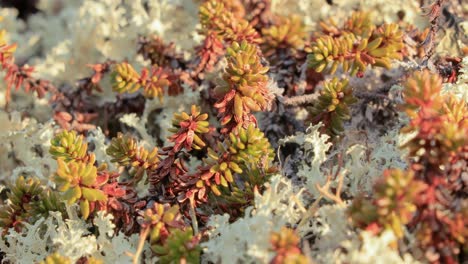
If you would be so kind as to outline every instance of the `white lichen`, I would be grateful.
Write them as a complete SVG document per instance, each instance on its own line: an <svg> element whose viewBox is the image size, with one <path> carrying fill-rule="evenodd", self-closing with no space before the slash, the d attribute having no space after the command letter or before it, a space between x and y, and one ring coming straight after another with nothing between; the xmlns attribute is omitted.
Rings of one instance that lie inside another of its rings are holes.
<svg viewBox="0 0 468 264"><path fill-rule="evenodd" d="M277 232L282 227L288 224L295 224L301 217L305 211L301 202L300 193L295 193L291 183L283 178L280 174L272 177L262 196L256 192L254 206L248 207L245 211L245 216L229 224L229 215L217 215L211 216L208 225L212 228L209 232L210 240L201 244L204 249L204 253L203 257L205 261L229 263L267 263L274 255L271 250L270 239L271 232Z"/></svg>

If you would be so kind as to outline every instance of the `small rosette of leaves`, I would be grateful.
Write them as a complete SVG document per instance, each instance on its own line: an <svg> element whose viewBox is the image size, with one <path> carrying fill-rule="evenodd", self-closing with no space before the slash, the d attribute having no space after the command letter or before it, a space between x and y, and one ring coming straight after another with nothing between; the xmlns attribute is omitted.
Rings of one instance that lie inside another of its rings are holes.
<svg viewBox="0 0 468 264"><path fill-rule="evenodd" d="M401 51L404 47L403 40L403 33L397 24L385 24L377 28L369 27L365 27L361 24L357 25L351 22L348 26L350 31L345 31L335 36L324 35L317 38L311 45L308 57L308 66L319 72L334 74L341 64L343 72L350 72L352 76L357 74L361 77L368 65L369 66L390 68L392 59L402 59ZM356 22L361 20L352 20Z"/></svg>
<svg viewBox="0 0 468 264"><path fill-rule="evenodd" d="M254 186L265 181L265 177L261 178L270 168L270 164L273 158L273 151L268 141L260 130L251 124L247 129L240 128L229 134L229 138L223 143L218 144L218 150L208 149L208 157L205 161L209 169L200 175L200 179L197 183L197 188L203 188L208 185L215 195L220 196L221 192L218 186L228 187L230 184L234 184L234 174L245 174L247 183ZM251 178L249 176L258 176Z"/></svg>
<svg viewBox="0 0 468 264"><path fill-rule="evenodd" d="M363 36L368 36L370 32L375 29L375 26L371 19L371 14L368 12L357 11L352 13L350 17L345 21L341 27L337 24L333 17L330 17L325 20L320 21L319 24L321 31L324 35L338 36L344 33L352 33L356 35Z"/></svg>
<svg viewBox="0 0 468 264"><path fill-rule="evenodd" d="M189 151L193 148L194 149L199 150L206 146L205 142L202 139L202 135L210 131L208 119L208 114L204 113L202 114L199 107L192 105L190 115L185 112L180 113L182 114L175 113L172 122L173 128L169 129L170 132L175 133L169 137L169 141L174 142L174 151L179 151L182 147Z"/></svg>
<svg viewBox="0 0 468 264"><path fill-rule="evenodd" d="M232 133L229 134L229 141L227 141L227 148L231 156L235 156L237 161L240 161L246 164L254 165L263 164L263 166L269 166L269 164L272 160L274 153L268 140L260 129L251 124L247 129L241 128L238 129Z"/></svg>
<svg viewBox="0 0 468 264"><path fill-rule="evenodd" d="M199 237L193 235L193 232L191 228L186 228L185 230L177 229L172 229L171 234L162 245L156 244L152 245L151 248L155 254L159 257L158 259L159 263L176 263L174 262L183 263L200 263L201 248L199 245Z"/></svg>
<svg viewBox="0 0 468 264"><path fill-rule="evenodd" d="M255 122L255 119L250 112L266 110L271 100L267 87L266 87L268 79L267 75L268 67L262 66L257 46L244 41L240 44L235 42L228 48L226 57L228 63L223 78L226 84L225 87L221 85L217 87L218 92L224 94L223 98L214 105L218 110L222 125L226 126L221 132L231 132L230 128L242 125L247 128L248 123ZM231 122L232 126L226 125Z"/></svg>
<svg viewBox="0 0 468 264"><path fill-rule="evenodd" d="M293 263L300 264L305 264L309 263L307 257L301 253L299 246L300 240L299 236L291 229L286 227L282 227L280 231L272 233L270 239L273 251L276 253L275 257L271 260L271 264Z"/></svg>
<svg viewBox="0 0 468 264"><path fill-rule="evenodd" d="M147 69L143 69L141 74L140 83L143 88L145 97L151 99L158 97L161 102L164 94L164 88L170 85L170 82L168 78L168 74L164 70L163 68L159 67L155 67L153 66L149 72Z"/></svg>
<svg viewBox="0 0 468 264"><path fill-rule="evenodd" d="M204 188L205 186L209 186L212 192L218 196L222 194L217 186L221 185L227 188L229 183L234 183L234 173L242 173L243 171L237 162L234 161L233 157L229 156L227 150L223 144L219 143L218 146L219 154L209 147L208 152L208 156L209 158L205 161L208 166L208 170L201 174L201 178L197 183L197 188Z"/></svg>
<svg viewBox="0 0 468 264"><path fill-rule="evenodd" d="M385 229L392 230L397 238L402 238L403 234L404 226L411 221L417 209L417 204L422 198L423 194L426 189L426 184L416 179L412 171L403 171L396 169L385 171L383 177L375 183L374 190L375 196L371 201L360 198L356 199L351 206L349 211L354 223L358 226L365 228L376 228L379 232L381 228Z"/></svg>
<svg viewBox="0 0 468 264"><path fill-rule="evenodd" d="M158 244L164 244L167 238L169 237L171 228L182 228L185 226L180 213L178 205L174 205L154 203L152 207L145 210L142 214L142 218L140 221L140 225L144 228L151 228L149 235L151 245Z"/></svg>
<svg viewBox="0 0 468 264"><path fill-rule="evenodd" d="M343 126L343 121L349 120L351 118L350 113L349 106L358 100L353 96L352 89L349 85L349 80L334 78L330 81L325 82L324 87L320 92L319 98L315 101L313 106L310 110L311 118L316 122L321 121L328 124L327 127L328 132L332 135L338 135L342 133L344 129Z"/></svg>
<svg viewBox="0 0 468 264"><path fill-rule="evenodd" d="M222 35L226 29L227 25L231 19L233 19L232 13L230 13L228 9L226 9L223 2L218 0L208 0L201 4L199 8L199 19L202 26L205 30L210 31L214 31L218 33L218 35Z"/></svg>
<svg viewBox="0 0 468 264"><path fill-rule="evenodd" d="M230 42L236 41L237 42L241 42L245 41L249 43L252 43L257 44L260 42L260 38L258 33L247 20L241 19L239 19L237 23L230 23L230 27L227 28L225 33L224 36L225 41Z"/></svg>
<svg viewBox="0 0 468 264"><path fill-rule="evenodd" d="M7 195L7 201L0 209L0 227L6 229L13 227L17 230L19 230L24 222L33 223L42 217L48 217L51 212L57 211L62 212L62 216L66 214L65 206L56 192L52 191L41 186L40 181L36 178L28 178L26 179L22 176L20 176L13 185L9 187L9 191Z"/></svg>
<svg viewBox="0 0 468 264"><path fill-rule="evenodd" d="M187 229L180 213L179 207L178 205L174 205L154 203L152 207L147 209L143 212L140 220L140 224L143 229L150 229L149 237L151 248L156 255L160 257L159 260L162 263L172 263L177 260L181 261L185 260L189 263L198 263L201 250L198 244L199 242L199 237L194 237L191 227Z"/></svg>
<svg viewBox="0 0 468 264"><path fill-rule="evenodd" d="M248 87L256 87L268 80L266 74L269 68L262 65L258 52L258 47L245 41L241 42L242 43L235 42L228 48L226 57L228 64L224 78L228 83L233 85L244 93L249 95Z"/></svg>
<svg viewBox="0 0 468 264"><path fill-rule="evenodd" d="M78 201L80 201L81 212L84 219L88 218L90 211L90 206L94 205L94 202L101 201L106 201L107 197L103 191L98 188L105 184L109 180L105 177L98 177L97 168L93 165L94 161L94 155L90 162L72 161L67 163L64 159L60 158L57 161L59 165L53 180L57 184L59 192L64 192L63 197L69 204L73 204Z"/></svg>
<svg viewBox="0 0 468 264"><path fill-rule="evenodd" d="M278 24L262 30L263 38L262 44L262 48L267 57L269 53L276 49L288 49L294 52L304 47L305 41L307 37L307 33L305 27L301 21L300 17L296 16L290 17L280 17Z"/></svg>
<svg viewBox="0 0 468 264"><path fill-rule="evenodd" d="M145 171L150 171L156 169L159 163L159 159L158 150L156 147L151 150L151 152L147 150L142 146L138 147L137 141L130 135L123 135L122 133L118 133L117 137L113 138L110 145L105 152L112 157L112 162L116 162L122 166L130 166L135 169L135 173L134 177L137 181L141 179Z"/></svg>
<svg viewBox="0 0 468 264"><path fill-rule="evenodd" d="M54 191L49 189L45 189L40 196L39 200L33 203L33 206L31 210L31 222L35 222L42 217L47 218L50 214L50 212L54 212L56 211L61 212L62 216L66 217L67 215L65 204L62 202L62 198L57 191Z"/></svg>
<svg viewBox="0 0 468 264"><path fill-rule="evenodd" d="M119 93L134 93L138 91L142 88L143 90L143 95L147 98L152 99L157 97L162 100L164 93L164 88L170 85L169 77L162 67L152 66L150 70L143 68L141 74L138 74L131 65L125 62L123 62L116 65L111 75L111 79L113 90Z"/></svg>
<svg viewBox="0 0 468 264"><path fill-rule="evenodd" d="M40 199L43 189L39 180L31 178L26 179L21 175L16 181L10 188L10 191L7 196L9 202L4 204L1 208L0 213L0 227L4 228L5 230L9 228L14 227L18 229L22 222L28 222L28 220L31 216L31 211L33 207L35 202Z"/></svg>
<svg viewBox="0 0 468 264"><path fill-rule="evenodd" d="M64 131L56 135L51 141L51 146L49 152L53 157L55 159L61 158L67 162L73 160L79 160L84 161L88 159L87 148L87 143L83 139L83 135L77 135L76 131L70 130L72 131Z"/></svg>
<svg viewBox="0 0 468 264"><path fill-rule="evenodd" d="M346 21L343 26L343 30L360 36L364 36L369 35L372 30L374 30L375 26L372 22L371 14L368 12L356 11L358 12L353 12L349 18Z"/></svg>
<svg viewBox="0 0 468 264"><path fill-rule="evenodd" d="M259 42L259 37L258 33L250 24L247 20L236 16L233 12L226 7L224 2L219 0L209 0L201 4L199 10L199 17L202 27L208 36L208 32L214 32L226 42L239 41L246 41L250 43L255 43Z"/></svg>
<svg viewBox="0 0 468 264"><path fill-rule="evenodd" d="M376 205L379 222L383 224L384 228L393 230L393 231L397 237L402 238L403 236L403 226L409 223L413 216L417 208L416 206L427 186L423 182L416 180L412 171L405 172L400 170L394 169L385 171L382 179L376 183L374 190L375 192L375 205Z"/></svg>
<svg viewBox="0 0 468 264"><path fill-rule="evenodd" d="M111 82L113 90L119 93L126 93L124 92L132 93L136 92L140 89L141 85L139 79L140 81L140 76L129 63L123 62L115 65L114 70L111 75Z"/></svg>
<svg viewBox="0 0 468 264"><path fill-rule="evenodd" d="M431 110L431 112L425 114L436 114L441 107L444 99L440 94L442 87L442 78L438 74L434 74L427 70L421 72L419 71L414 72L406 81L404 85L403 95L405 100L404 106L406 112L411 118L415 118L418 114L418 111L422 106L426 112Z"/></svg>
<svg viewBox="0 0 468 264"><path fill-rule="evenodd" d="M426 70L422 72L415 72L406 82L403 93L405 100L403 107L407 114L412 118L409 124L401 131L404 133L416 132L418 134L401 147L408 148L411 157L418 157L435 166L446 163L451 154L455 153L466 144L468 131L468 121L467 107L465 102L456 98L451 95L443 96L440 93L442 86L442 79L438 74L433 74Z"/></svg>

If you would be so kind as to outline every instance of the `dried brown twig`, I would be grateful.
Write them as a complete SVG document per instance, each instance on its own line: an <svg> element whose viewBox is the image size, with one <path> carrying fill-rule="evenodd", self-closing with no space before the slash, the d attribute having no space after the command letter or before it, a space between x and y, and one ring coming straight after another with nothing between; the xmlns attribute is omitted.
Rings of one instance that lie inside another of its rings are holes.
<svg viewBox="0 0 468 264"><path fill-rule="evenodd" d="M330 187L332 180L332 176L330 173L327 177L326 183L322 186L318 183L315 184L315 186L322 196L331 200L335 202L340 206L344 206L345 204L341 197L341 193L343 185L344 177L346 173L346 171L341 169L343 166L343 159L341 154L339 154L338 157L338 167L333 178L338 180L338 184L336 188L335 193L330 192Z"/></svg>
<svg viewBox="0 0 468 264"><path fill-rule="evenodd" d="M420 45L425 47L425 54L423 62L423 65L427 65L428 62L434 53L436 40L436 35L439 29L439 22L441 14L442 14L443 6L447 0L436 0L426 8L430 10L426 14L429 18L430 26L430 30L425 39Z"/></svg>

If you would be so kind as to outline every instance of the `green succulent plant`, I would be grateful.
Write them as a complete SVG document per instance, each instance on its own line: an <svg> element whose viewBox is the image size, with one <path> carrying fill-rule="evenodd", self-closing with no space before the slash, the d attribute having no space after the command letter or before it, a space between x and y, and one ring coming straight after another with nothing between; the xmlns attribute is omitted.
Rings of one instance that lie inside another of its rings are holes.
<svg viewBox="0 0 468 264"><path fill-rule="evenodd" d="M193 236L193 232L191 228L185 226L185 224L181 217L178 205L174 205L154 203L153 206L147 209L142 213L141 226L144 230L149 230L149 239L152 251L159 257L159 262L164 263L179 263L183 261L190 263L199 263L201 248L198 244L199 238Z"/></svg>
<svg viewBox="0 0 468 264"><path fill-rule="evenodd" d="M402 59L401 51L404 47L403 40L403 33L397 24L387 24L377 27L371 24L366 15L353 15L354 17L347 21L343 30L335 30L328 28L331 31L338 31L336 35L323 35L318 37L313 41L309 50L308 61L309 67L314 68L314 71L334 74L341 64L344 73L351 70L350 75L363 74L369 65L379 67L384 67L390 69L391 59Z"/></svg>
<svg viewBox="0 0 468 264"><path fill-rule="evenodd" d="M113 138L110 145L105 152L112 157L112 162L116 162L122 166L131 166L135 170L134 179L138 181L142 178L144 172L153 170L157 167L159 163L159 159L158 150L155 146L150 152L143 147L138 147L137 142L132 136L128 135L123 135L122 133L118 133L117 137Z"/></svg>
<svg viewBox="0 0 468 264"><path fill-rule="evenodd" d="M224 85L220 85L216 88L217 94L224 94L223 98L216 103L215 107L219 109L219 115L221 118L221 124L226 125L231 122L236 126L243 125L245 128L254 118L251 114L251 112L266 110L271 100L267 87L268 77L267 75L268 67L263 66L259 54L259 50L256 45L250 44L246 41L240 43L234 42L227 50L226 58L228 64L223 75ZM222 132L230 131L228 129L223 129Z"/></svg>
<svg viewBox="0 0 468 264"><path fill-rule="evenodd" d="M291 17L280 17L278 23L268 28L262 30L263 39L262 44L262 49L267 56L271 52L276 49L288 49L294 52L299 49L303 48L307 37L307 33L303 24L299 16L293 16Z"/></svg>
<svg viewBox="0 0 468 264"><path fill-rule="evenodd" d="M349 87L349 81L346 79L333 78L332 80L325 82L318 98L310 109L310 115L315 122L322 121L328 123L327 128L328 132L332 135L338 135L342 133L344 129L343 126L343 121L351 119L349 106L358 100L353 96L351 87Z"/></svg>
<svg viewBox="0 0 468 264"><path fill-rule="evenodd" d="M51 212L58 211L62 212L62 215L66 215L65 205L61 201L60 197L53 191L42 186L41 182L36 178L25 178L21 176L9 187L10 191L7 195L7 201L0 209L0 227L6 229L13 227L19 229L24 222L30 223L34 222L42 217L47 217Z"/></svg>
<svg viewBox="0 0 468 264"><path fill-rule="evenodd" d="M268 141L260 130L252 124L247 129L240 128L230 133L228 138L222 143L219 143L216 151L212 149L208 149L208 158L203 160L209 169L201 175L200 179L197 183L197 187L202 188L205 186L209 186L215 195L222 195L218 186L228 187L229 185L234 183L234 174L241 174L245 176L245 181L253 187L255 185L266 180L259 171L265 172L269 170L273 156L273 151Z"/></svg>
<svg viewBox="0 0 468 264"><path fill-rule="evenodd" d="M141 86L139 82L140 76L130 64L125 62L123 62L116 65L115 66L114 70L111 75L112 85L113 90L119 93L133 93L139 90Z"/></svg>
<svg viewBox="0 0 468 264"><path fill-rule="evenodd" d="M0 214L0 227L7 229L19 225L23 222L28 222L29 217L31 216L31 210L33 207L35 202L40 199L43 189L39 180L38 179L30 178L26 179L21 175L16 181L10 188L10 191L7 196L9 202L5 204L1 207Z"/></svg>
<svg viewBox="0 0 468 264"><path fill-rule="evenodd" d="M226 74L224 75L224 79L246 94L250 94L254 92L241 88L247 88L251 86L256 87L258 82L264 82L268 80L268 77L264 74L268 71L268 67L264 67L261 63L258 53L259 52L258 47L243 40L241 43L235 42L227 49L226 57L228 61L228 65L226 69Z"/></svg>
<svg viewBox="0 0 468 264"><path fill-rule="evenodd" d="M173 127L168 130L173 133L168 139L176 144L175 151L178 151L182 146L189 151L193 148L194 149L199 150L206 146L205 142L202 139L202 135L207 133L210 131L208 119L208 114L204 113L202 114L199 107L192 105L190 115L185 112L180 113L175 113L171 123Z"/></svg>
<svg viewBox="0 0 468 264"><path fill-rule="evenodd" d="M180 227L184 226L180 213L178 205L174 205L154 203L152 207L145 210L143 216L143 222L142 227L151 227L150 236L150 240L151 244L159 243L163 243L167 238L169 234L169 229L172 227Z"/></svg>
<svg viewBox="0 0 468 264"><path fill-rule="evenodd" d="M209 0L201 4L199 10L199 18L206 35L210 32L215 32L218 37L229 43L235 41L239 42L242 41L246 41L250 43L255 43L259 42L259 37L258 33L247 20L235 16L225 5L224 1L216 0Z"/></svg>
<svg viewBox="0 0 468 264"><path fill-rule="evenodd" d="M45 189L40 196L39 200L34 203L31 212L31 222L34 222L42 217L47 218L50 214L50 212L61 212L62 216L66 218L67 214L65 203L62 200L62 198L58 192L50 189Z"/></svg>
<svg viewBox="0 0 468 264"><path fill-rule="evenodd" d="M273 232L270 237L270 242L276 255L271 262L273 264L278 264L282 263L287 264L305 264L309 263L307 257L301 253L300 247L299 249L300 237L291 229L283 226L279 232Z"/></svg>
<svg viewBox="0 0 468 264"><path fill-rule="evenodd" d="M152 67L150 71L143 69L140 79L140 83L143 88L143 93L146 98L152 99L157 97L162 102L164 93L164 88L170 85L169 77L162 67Z"/></svg>
<svg viewBox="0 0 468 264"><path fill-rule="evenodd" d="M51 146L49 152L53 157L54 159L63 158L67 162L73 160L85 160L88 158L87 149L87 143L83 139L83 135L77 135L76 131L72 130L70 131L63 131L55 136L51 141Z"/></svg>
<svg viewBox="0 0 468 264"><path fill-rule="evenodd" d="M154 66L149 70L143 67L141 74L138 74L131 65L125 62L115 65L114 70L111 75L111 83L113 90L119 93L134 93L143 88L143 95L149 99L158 98L162 101L164 93L164 88L170 85L168 74L160 67Z"/></svg>
<svg viewBox="0 0 468 264"><path fill-rule="evenodd" d="M107 182L107 180L98 179L97 168L93 165L94 161L94 155L89 163L78 161L71 161L67 163L64 159L60 158L57 161L59 165L53 180L57 184L59 192L64 192L63 197L69 204L73 204L78 201L80 201L81 212L84 219L88 218L90 211L90 202L103 201L107 201L107 196L103 191L98 188Z"/></svg>
<svg viewBox="0 0 468 264"><path fill-rule="evenodd" d="M224 38L227 42L231 42L235 41L237 42L241 42L245 41L249 43L258 43L260 42L260 38L258 33L247 20L241 19L239 19L237 23L232 23L229 25L231 26L226 29L225 35L224 33Z"/></svg>
<svg viewBox="0 0 468 264"><path fill-rule="evenodd" d="M378 228L392 230L398 239L403 237L404 226L411 221L417 208L416 204L421 197L426 188L426 184L421 181L415 179L413 171L403 171L396 169L385 171L383 176L374 186L375 197L371 200L366 199L359 197L354 200L348 211L352 219L354 224L362 228L366 228L372 224L376 224Z"/></svg>
<svg viewBox="0 0 468 264"><path fill-rule="evenodd" d="M193 236L193 230L189 227L184 230L178 229L172 229L171 234L167 239L163 245L156 244L151 246L151 248L156 255L158 255L160 263L174 264L181 263L200 263L201 248L198 244L198 239Z"/></svg>
<svg viewBox="0 0 468 264"><path fill-rule="evenodd" d="M224 7L224 3L222 1L214 0L205 1L199 8L199 19L201 24L204 29L209 30L213 30L217 32L220 36L224 31L231 18L232 20L232 14Z"/></svg>
<svg viewBox="0 0 468 264"><path fill-rule="evenodd" d="M139 90L141 86L139 82L140 76L129 63L123 62L116 65L115 66L114 70L111 75L111 79L112 85L113 90L119 93L125 93L123 92L133 93Z"/></svg>
<svg viewBox="0 0 468 264"><path fill-rule="evenodd" d="M393 230L393 231L397 237L402 238L403 236L403 226L409 223L413 216L417 208L415 203L417 203L425 189L426 185L422 182L414 179L414 174L411 170L406 172L396 169L394 170L388 170L384 172L383 179L375 184L375 202L378 216L378 220L385 228Z"/></svg>

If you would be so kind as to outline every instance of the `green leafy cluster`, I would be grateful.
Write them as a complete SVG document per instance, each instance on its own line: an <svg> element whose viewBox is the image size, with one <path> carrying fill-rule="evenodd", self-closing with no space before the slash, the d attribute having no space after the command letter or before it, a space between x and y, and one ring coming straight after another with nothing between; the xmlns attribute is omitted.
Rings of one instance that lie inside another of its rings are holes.
<svg viewBox="0 0 468 264"><path fill-rule="evenodd" d="M76 131L73 130L69 131L65 130L55 136L51 141L51 146L49 152L53 157L55 159L61 158L67 162L73 160L80 160L85 161L88 157L87 151L88 147L87 143L83 141L83 135L77 135Z"/></svg>
<svg viewBox="0 0 468 264"><path fill-rule="evenodd" d="M116 65L111 75L112 85L113 90L119 93L123 93L127 92L129 93L133 93L139 90L141 86L139 83L140 76L129 63L122 62Z"/></svg>
<svg viewBox="0 0 468 264"><path fill-rule="evenodd" d="M359 199L353 203L349 211L353 220L357 225L364 226L368 226L375 222L380 227L393 231L398 238L402 238L403 234L404 226L411 221L417 208L416 203L421 199L426 187L425 183L416 179L414 174L411 170L407 171L403 171L396 169L385 171L383 177L374 185L374 196L373 201Z"/></svg>
<svg viewBox="0 0 468 264"><path fill-rule="evenodd" d="M209 32L214 32L220 38L227 42L238 41L236 42L246 41L250 43L257 43L260 39L257 31L252 27L248 21L242 18L238 17L225 6L225 2L221 0L209 0L201 4L199 10L199 14L200 22L205 33L205 35L209 35Z"/></svg>
<svg viewBox="0 0 468 264"><path fill-rule="evenodd" d="M234 174L241 176L246 185L252 187L260 185L266 181L265 172L269 172L274 153L268 140L260 130L251 124L247 129L240 128L230 133L228 138L222 143L218 143L217 150L208 149L208 158L204 160L206 167L206 171L201 175L200 179L197 183L197 188L202 188L209 187L214 194L218 196L221 195L220 186L227 188L231 185L232 187L236 187ZM232 193L229 190L228 194Z"/></svg>
<svg viewBox="0 0 468 264"><path fill-rule="evenodd" d="M338 135L342 133L344 129L343 125L343 121L349 120L351 118L350 113L349 106L358 100L353 96L352 89L349 85L349 81L346 79L339 79L335 77L332 80L325 82L318 98L310 109L310 113L312 120L316 122L321 121L325 123L326 125L327 132L332 135Z"/></svg>
<svg viewBox="0 0 468 264"><path fill-rule="evenodd" d="M299 236L291 229L283 226L279 232L273 232L270 237L270 241L272 245L272 248L276 255L275 256L270 263L275 264L305 264L310 263L305 255L301 253L299 246L300 240Z"/></svg>
<svg viewBox="0 0 468 264"><path fill-rule="evenodd" d="M266 110L270 102L269 93L267 87L268 77L266 74L269 68L262 65L258 47L244 41L241 43L234 42L227 50L226 58L227 60L227 66L223 75L224 85L220 85L216 88L218 93L225 96L214 105L219 109L219 115L223 126L231 122L237 126L242 125L246 127L248 123L253 122L254 118L250 112ZM228 128L222 131L230 131Z"/></svg>
<svg viewBox="0 0 468 264"><path fill-rule="evenodd" d="M201 248L198 243L198 239L193 236L193 230L189 227L184 230L178 229L173 229L171 232L171 236L169 236L163 245L154 244L151 248L155 254L159 256L159 263L196 263L200 263Z"/></svg>
<svg viewBox="0 0 468 264"><path fill-rule="evenodd" d="M192 148L198 150L199 150L205 147L206 145L202 138L202 135L207 133L210 131L208 119L208 114L204 113L202 115L200 108L195 105L192 105L190 115L187 112L175 113L171 123L173 127L168 130L174 134L169 137L169 140L175 143L175 151L177 151L183 146L189 152Z"/></svg>
<svg viewBox="0 0 468 264"><path fill-rule="evenodd" d="M309 66L319 72L334 74L341 64L344 73L350 71L350 75L363 74L368 65L389 68L393 59L402 59L401 51L404 46L403 41L403 33L397 24L385 24L377 27L372 24L366 13L358 15L354 15L336 35L324 35L317 37L315 41L311 44L308 60Z"/></svg>
<svg viewBox="0 0 468 264"><path fill-rule="evenodd" d="M147 209L144 211L141 225L143 229L150 229L149 236L150 244L151 248L156 255L160 257L159 260L162 263L174 263L185 260L189 263L199 263L199 260L201 249L198 245L198 237L194 237L192 229L188 227L186 227L184 221L182 220L178 205L174 205L154 203L152 207Z"/></svg>
<svg viewBox="0 0 468 264"><path fill-rule="evenodd" d="M224 80L244 94L253 98L254 92L248 90L249 86L254 88L269 80L266 74L268 71L268 67L263 66L260 59L258 47L245 41L240 43L234 41L229 48L228 47L226 56L227 62L226 72L223 76Z"/></svg>
<svg viewBox="0 0 468 264"><path fill-rule="evenodd" d="M468 130L468 107L464 101L449 95L445 96L441 95L442 85L442 78L438 75L425 70L421 72L416 72L406 81L403 93L405 100L404 109L406 113L413 120L401 131L404 133L413 133L417 132L417 136L408 141L402 147L407 148L411 157L423 156L428 163L437 167L441 164L444 164L450 158L452 153L457 153L468 141L466 137ZM426 151L419 151L424 148Z"/></svg>
<svg viewBox="0 0 468 264"><path fill-rule="evenodd" d="M57 159L58 164L58 168L54 177L54 181L57 185L59 191L64 192L63 197L69 204L73 204L78 201L80 201L81 212L84 219L88 218L90 211L90 202L103 201L107 201L107 195L102 190L98 189L108 181L98 179L97 169L94 165L94 156L93 156L89 163L80 161L71 161L67 162L61 158Z"/></svg>
<svg viewBox="0 0 468 264"><path fill-rule="evenodd" d="M79 201L82 217L87 220L91 211L95 209L94 202L103 202L107 200L107 196L100 188L108 182L108 174L104 174L98 175L98 170L104 170L106 165L98 169L95 165L95 155L87 153L87 144L83 140L83 136L78 136L75 131L63 131L55 136L51 141L51 146L49 150L51 154L57 161L58 167L52 180L57 184L58 191L62 192L62 197L69 205Z"/></svg>
<svg viewBox="0 0 468 264"><path fill-rule="evenodd" d="M154 66L150 70L143 68L141 74L137 73L131 65L125 62L123 62L116 65L111 75L111 82L113 90L119 93L134 93L142 89L145 97L151 99L158 97L161 102L164 94L164 88L168 87L170 84L167 73L165 73L164 69L160 67Z"/></svg>
<svg viewBox="0 0 468 264"><path fill-rule="evenodd" d="M292 51L293 53L302 48L303 48L308 35L303 24L301 20L298 16L293 16L291 17L280 17L275 25L268 28L264 28L262 31L262 49L266 56L271 53L278 49L283 49Z"/></svg>
<svg viewBox="0 0 468 264"><path fill-rule="evenodd" d="M5 232L9 228L13 227L18 230L24 222L29 223L33 223L41 217L47 217L51 212L56 211L65 212L65 207L56 193L46 188L44 188L39 180L35 178L28 178L26 179L22 176L20 176L13 185L9 187L9 191L6 202L0 209L0 227L4 228Z"/></svg>
<svg viewBox="0 0 468 264"><path fill-rule="evenodd" d="M211 0L213 1L205 1L199 8L199 19L202 26L204 28L207 30L211 30L216 31L221 35L224 31L226 26L229 22L228 19L230 19L232 15L224 6L224 3L221 1Z"/></svg>
<svg viewBox="0 0 468 264"><path fill-rule="evenodd" d="M159 159L158 150L156 147L149 151L142 146L138 147L137 141L130 135L123 135L122 133L118 133L117 137L114 137L106 151L107 154L112 157L112 162L116 162L122 166L129 166L134 169L133 173L133 177L135 181L141 180L144 173L156 169L159 163Z"/></svg>

